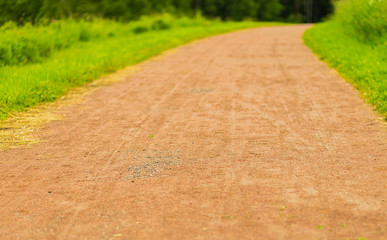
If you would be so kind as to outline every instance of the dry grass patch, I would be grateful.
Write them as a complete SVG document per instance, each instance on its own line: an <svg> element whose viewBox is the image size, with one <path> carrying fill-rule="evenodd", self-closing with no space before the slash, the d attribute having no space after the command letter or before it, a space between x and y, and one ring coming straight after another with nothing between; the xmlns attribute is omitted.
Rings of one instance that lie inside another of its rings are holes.
<svg viewBox="0 0 387 240"><path fill-rule="evenodd" d="M100 78L93 82L71 90L67 94L56 101L51 103L43 103L27 109L26 111L22 112L7 113L8 117L5 119L0 120L0 151L12 148L27 147L40 142L35 133L46 124L53 121L64 119L69 106L83 102L85 97L102 86L106 86L123 80L138 70L138 66L132 66Z"/></svg>

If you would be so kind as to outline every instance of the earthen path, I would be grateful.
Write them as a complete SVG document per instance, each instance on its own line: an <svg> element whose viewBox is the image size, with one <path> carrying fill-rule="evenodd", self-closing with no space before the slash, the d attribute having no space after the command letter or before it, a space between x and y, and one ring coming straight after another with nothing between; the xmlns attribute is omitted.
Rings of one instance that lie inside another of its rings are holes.
<svg viewBox="0 0 387 240"><path fill-rule="evenodd" d="M385 125L352 87L315 57L303 43L301 37L307 26L290 26L246 30L209 38L181 47L161 59L154 59L141 64L141 70L120 82L96 90L82 103L69 107L63 120L50 123L39 133L40 143L30 148L13 149L0 152L0 239L309 239L387 239L387 193L386 188L387 166L387 134Z"/></svg>

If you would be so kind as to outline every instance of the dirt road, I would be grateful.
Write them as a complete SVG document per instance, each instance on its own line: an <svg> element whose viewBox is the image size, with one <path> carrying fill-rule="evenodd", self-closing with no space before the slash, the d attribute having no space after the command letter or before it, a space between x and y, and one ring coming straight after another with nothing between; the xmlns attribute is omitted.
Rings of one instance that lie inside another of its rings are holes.
<svg viewBox="0 0 387 240"><path fill-rule="evenodd" d="M387 151L387 132L384 124L353 88L314 56L303 44L301 36L307 26L291 26L247 30L209 38L178 48L172 54L141 64L141 70L121 82L101 88L89 95L85 101L67 109L65 119L48 124L39 134L41 142L31 148L0 151L0 239L309 239L387 239L386 203Z"/></svg>

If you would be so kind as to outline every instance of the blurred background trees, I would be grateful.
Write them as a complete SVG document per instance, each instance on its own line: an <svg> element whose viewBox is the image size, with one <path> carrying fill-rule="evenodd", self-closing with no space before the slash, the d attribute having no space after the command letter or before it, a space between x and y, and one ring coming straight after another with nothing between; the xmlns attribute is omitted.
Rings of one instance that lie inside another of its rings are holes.
<svg viewBox="0 0 387 240"><path fill-rule="evenodd" d="M27 22L35 23L43 19L78 18L83 18L102 17L124 21L128 21L136 19L143 15L155 14L166 12L178 15L185 15L192 16L199 12L205 16L211 18L219 18L223 20L232 20L255 19L265 21L270 21L311 22L315 22L319 21L332 11L332 7L331 0L0 0L0 24L10 21L14 21L19 24L23 24Z"/></svg>

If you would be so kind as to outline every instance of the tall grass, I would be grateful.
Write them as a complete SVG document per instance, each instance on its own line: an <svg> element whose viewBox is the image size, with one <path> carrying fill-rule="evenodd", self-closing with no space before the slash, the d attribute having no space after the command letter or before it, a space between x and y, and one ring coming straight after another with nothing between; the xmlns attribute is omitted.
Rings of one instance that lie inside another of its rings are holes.
<svg viewBox="0 0 387 240"><path fill-rule="evenodd" d="M24 31L28 35L33 37L21 40L17 34L7 40L15 45L30 45L34 47L33 53L36 53L34 60L26 62L22 60L31 56L29 49L20 47L21 51L15 49L11 54L11 61L0 67L0 118L5 116L14 111L21 111L28 107L40 102L52 101L64 94L71 88L89 82L102 75L126 66L137 63L168 49L198 38L245 28L274 25L279 23L235 22L226 23L215 21L209 21L199 17L194 19L186 18L177 19L170 16L144 18L139 21L126 24L103 20L88 22L62 21L45 26L37 27L28 26L6 30L0 34L7 34L11 37L14 32ZM47 49L46 44L50 46L49 54L38 55L43 49ZM81 39L81 28L86 28L87 38ZM57 26L61 26L59 31Z"/></svg>
<svg viewBox="0 0 387 240"><path fill-rule="evenodd" d="M68 22L56 22L47 26L35 27L29 25L19 28L14 22L9 22L0 28L0 66L13 65L40 62L42 59L51 55L53 51L68 47L77 41L88 40L90 35L89 26L85 26L85 22L77 23L73 21Z"/></svg>
<svg viewBox="0 0 387 240"><path fill-rule="evenodd" d="M376 107L376 110L387 118L387 0L341 0L336 3L336 11L329 21L319 24L308 30L304 35L304 41L319 57L325 61L332 67L338 70L341 75L353 84L362 94L367 101Z"/></svg>
<svg viewBox="0 0 387 240"><path fill-rule="evenodd" d="M170 15L165 15L158 17L143 17L141 21L125 24L114 21L97 19L93 21L83 21L67 20L55 21L48 24L37 26L32 26L28 24L22 27L18 27L15 23L9 22L0 27L0 66L13 65L20 65L41 62L55 51L67 48L78 42L85 42L114 37L123 37L141 33L153 30L165 30L174 27L181 27L186 23L188 27L207 23L205 19L201 18L192 19L182 18L177 21Z"/></svg>
<svg viewBox="0 0 387 240"><path fill-rule="evenodd" d="M358 39L366 43L379 44L387 37L387 0L344 0L336 2L336 12L332 20L342 24L343 29L348 36L352 38Z"/></svg>

